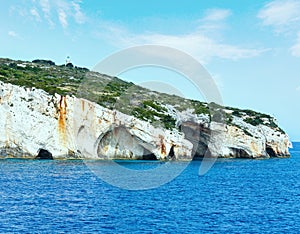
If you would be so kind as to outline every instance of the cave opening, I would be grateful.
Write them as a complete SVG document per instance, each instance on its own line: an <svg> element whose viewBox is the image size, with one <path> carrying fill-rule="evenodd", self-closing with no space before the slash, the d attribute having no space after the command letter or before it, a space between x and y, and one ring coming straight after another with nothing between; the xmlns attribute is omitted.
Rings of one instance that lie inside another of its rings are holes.
<svg viewBox="0 0 300 234"><path fill-rule="evenodd" d="M244 149L236 148L229 148L231 149L233 154L229 156L232 156L238 158L251 158L249 154Z"/></svg>
<svg viewBox="0 0 300 234"><path fill-rule="evenodd" d="M276 154L272 148L268 146L266 146L266 150L267 154L271 157L276 157Z"/></svg>
<svg viewBox="0 0 300 234"><path fill-rule="evenodd" d="M200 160L204 158L204 156L206 156L210 157L211 155L210 150L209 152L208 145L206 143L202 142L198 142L197 144L193 144L193 160Z"/></svg>
<svg viewBox="0 0 300 234"><path fill-rule="evenodd" d="M184 122L179 126L181 130L185 135L185 138L193 144L192 154L193 160L201 160L205 157L211 157L211 154L208 148L208 143L210 139L211 135L211 131L207 128L205 128L203 124L197 124L193 122L189 121L185 121L187 122Z"/></svg>
<svg viewBox="0 0 300 234"><path fill-rule="evenodd" d="M143 155L142 160L157 160L157 157L151 152L145 148L144 147L144 151Z"/></svg>
<svg viewBox="0 0 300 234"><path fill-rule="evenodd" d="M99 136L96 144L98 157L106 159L122 159L143 160L157 160L157 158L150 150L145 147L144 142L130 133L125 126L120 126L112 129L108 131L103 135Z"/></svg>
<svg viewBox="0 0 300 234"><path fill-rule="evenodd" d="M168 155L170 159L174 159L175 157L174 146L173 144Z"/></svg>
<svg viewBox="0 0 300 234"><path fill-rule="evenodd" d="M45 149L40 148L38 151L38 156L37 154L36 159L46 159L53 160L53 158L52 153Z"/></svg>

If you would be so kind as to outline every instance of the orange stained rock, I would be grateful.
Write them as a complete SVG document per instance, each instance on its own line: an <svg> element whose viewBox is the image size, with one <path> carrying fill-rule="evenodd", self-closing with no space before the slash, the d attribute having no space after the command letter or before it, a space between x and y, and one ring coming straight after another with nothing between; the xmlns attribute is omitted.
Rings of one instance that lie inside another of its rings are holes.
<svg viewBox="0 0 300 234"><path fill-rule="evenodd" d="M159 135L160 141L161 154L164 155L166 155L166 147L164 143L164 137L161 135Z"/></svg>
<svg viewBox="0 0 300 234"><path fill-rule="evenodd" d="M81 100L81 105L83 113L85 108L85 104L84 100Z"/></svg>
<svg viewBox="0 0 300 234"><path fill-rule="evenodd" d="M66 145L66 122L67 108L67 104L66 97L61 96L59 103L59 107L58 111L59 111L58 125L58 129L59 133L60 141L63 145Z"/></svg>

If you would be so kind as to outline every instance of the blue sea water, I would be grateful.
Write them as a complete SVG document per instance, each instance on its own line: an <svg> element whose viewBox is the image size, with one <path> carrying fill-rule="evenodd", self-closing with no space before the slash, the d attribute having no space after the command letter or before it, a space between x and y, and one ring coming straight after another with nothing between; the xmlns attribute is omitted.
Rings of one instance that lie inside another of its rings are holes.
<svg viewBox="0 0 300 234"><path fill-rule="evenodd" d="M290 150L293 157L286 159L277 159L261 160L219 159L208 173L202 176L198 175L200 161L193 162L174 180L155 189L136 191L131 191L114 187L104 182L95 175L83 161L51 161L17 160L12 159L0 160L0 233L7 233L105 233L247 233L299 233L300 226L300 143L294 143L294 148ZM124 162L125 166L135 169L149 167L156 167L158 162Z"/></svg>

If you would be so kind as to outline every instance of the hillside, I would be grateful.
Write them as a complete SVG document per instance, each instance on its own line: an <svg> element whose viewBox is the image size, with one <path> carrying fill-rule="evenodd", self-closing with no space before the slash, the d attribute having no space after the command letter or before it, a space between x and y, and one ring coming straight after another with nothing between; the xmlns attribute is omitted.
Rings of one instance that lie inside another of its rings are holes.
<svg viewBox="0 0 300 234"><path fill-rule="evenodd" d="M211 134L214 130L211 126L215 124L224 124L226 135L233 130L239 133L235 136L231 134L228 139L232 137L237 143L240 135L246 139L242 144L252 144L258 140L264 140L264 145L262 149L260 145L256 153L251 152L252 148L240 150L239 146L235 147L233 142L231 146L227 146L228 150L221 153L221 156L239 156L243 157L280 156L288 155L287 149L276 149L273 143L284 139L284 148L289 143L286 143L287 136L284 131L280 128L272 116L250 110L245 110L229 107L223 107L213 103L207 103L194 100L189 100L173 95L155 92L122 80L116 77L112 77L69 64L65 65L55 65L55 63L49 60L35 60L31 62L17 61L9 59L0 59L0 81L5 82L2 84L11 84L19 87L40 89L47 92L49 96L53 96L58 95L62 97L84 98L98 104L108 110L114 110L126 115L135 117L143 122L147 122L155 128L160 128L175 132L181 132L185 134L185 138L194 144L193 152L203 156L205 151L209 145ZM199 133L196 138L191 136L191 131L197 129ZM270 142L266 139L271 134ZM195 142L199 145L195 149ZM59 104L55 102L55 107ZM59 111L62 108L57 107ZM273 137L277 135L278 139ZM201 127L194 127L197 125Z"/></svg>
<svg viewBox="0 0 300 234"><path fill-rule="evenodd" d="M49 60L35 60L32 62L16 61L8 59L0 59L0 80L6 82L20 86L29 87L33 87L44 90L48 93L52 95L56 93L62 95L72 95L86 98L110 109L116 109L126 114L130 114L140 119L154 123L163 122L164 126L169 129L175 127L175 119L166 111L165 105L172 105L176 110L183 111L189 109L193 109L193 113L199 115L206 115L211 119L231 125L234 125L233 121L233 116L240 117L246 122L254 126L261 124L267 125L276 130L284 132L277 124L274 118L269 115L249 110L245 110L229 107L221 107L214 103L208 104L200 101L184 99L178 96L155 92L122 80L115 77L110 77L106 75L90 71L86 68L77 67L72 65L67 66L63 65L58 66L53 62ZM220 110L224 111L220 116ZM77 91L80 86L80 92ZM82 90L86 90L85 94Z"/></svg>

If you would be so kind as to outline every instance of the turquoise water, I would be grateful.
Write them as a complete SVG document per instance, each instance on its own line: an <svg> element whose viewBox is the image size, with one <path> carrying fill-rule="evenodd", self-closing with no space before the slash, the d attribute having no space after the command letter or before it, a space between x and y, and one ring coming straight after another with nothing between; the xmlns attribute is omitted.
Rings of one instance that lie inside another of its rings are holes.
<svg viewBox="0 0 300 234"><path fill-rule="evenodd" d="M192 162L176 179L156 189L137 191L130 191L117 188L105 183L92 173L82 161L45 161L23 160L0 160L0 169L1 173L0 182L0 232L55 233L70 232L91 233L95 232L108 233L124 232L129 233L184 233L188 232L199 233L205 233L209 231L218 233L297 233L300 229L300 144L296 142L291 150L292 157L288 159L281 159L259 160L219 159L210 171L202 177L198 175L200 161ZM159 162L127 162L123 165L134 169L141 168L155 168ZM101 162L96 162L101 166Z"/></svg>

